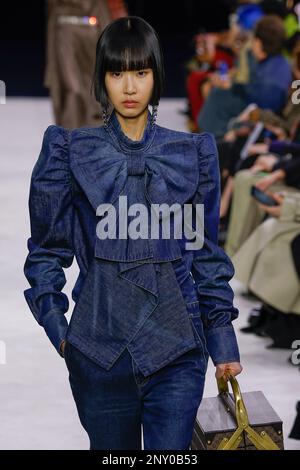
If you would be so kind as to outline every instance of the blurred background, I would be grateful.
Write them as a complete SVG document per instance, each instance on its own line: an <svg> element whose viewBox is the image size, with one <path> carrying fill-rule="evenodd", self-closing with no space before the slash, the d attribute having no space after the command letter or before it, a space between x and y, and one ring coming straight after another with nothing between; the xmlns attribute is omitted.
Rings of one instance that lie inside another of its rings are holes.
<svg viewBox="0 0 300 470"><path fill-rule="evenodd" d="M107 2L113 12L105 13L105 24L112 17L122 14L122 5L126 6L126 11L130 14L141 16L153 26L159 34L165 53L165 59L168 79L166 83L165 97L185 96L184 71L184 63L193 55L195 48L193 38L199 27L203 27L208 31L225 29L228 25L228 14L236 2L229 0L216 0L212 2L203 2L190 0L183 2L164 2L164 10L158 0L149 1L145 0L131 0L124 2L118 0ZM46 65L45 45L47 40L48 7L53 3L53 8L73 8L71 14L85 5L86 10L80 10L83 14L87 12L93 2L75 1L52 2L39 1L29 4L25 2L19 2L17 11L13 12L7 4L3 4L2 17L3 21L0 33L1 79L6 82L8 87L7 92L9 96L48 96L47 90L43 85L44 70ZM102 11L99 6L99 22L101 23L100 15ZM22 77L18 76L22 69ZM97 6L94 11L96 14Z"/></svg>
<svg viewBox="0 0 300 470"><path fill-rule="evenodd" d="M165 89L158 110L158 125L193 133L212 132L216 139L219 157L221 192L219 243L232 259L235 269L232 285L240 315L234 324L240 347L243 372L238 378L242 392L261 390L283 422L285 449L300 449L300 389L299 385L300 337L300 101L298 89L300 85L300 4L292 0L235 1L231 0L196 1L118 0L41 0L37 2L17 2L13 7L7 3L2 5L0 36L0 185L2 222L0 228L1 259L0 336L0 449L87 449L88 439L80 424L70 389L65 365L32 315L22 293L28 286L22 271L27 251L26 241L30 234L28 204L30 175L41 148L42 136L48 125L55 124L70 128L102 125L100 105L89 92L97 39L105 26L119 16L138 15L148 21L158 32L164 52L166 75ZM216 396L217 390L213 365L210 359L204 396ZM70 294L78 273L78 267L74 265L66 272L67 284L64 290L70 298L69 320L73 304Z"/></svg>

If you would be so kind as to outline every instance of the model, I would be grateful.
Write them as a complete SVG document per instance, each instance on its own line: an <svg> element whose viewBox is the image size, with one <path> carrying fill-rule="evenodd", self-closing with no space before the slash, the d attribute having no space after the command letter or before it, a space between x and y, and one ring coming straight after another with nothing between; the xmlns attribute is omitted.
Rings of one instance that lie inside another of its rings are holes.
<svg viewBox="0 0 300 470"><path fill-rule="evenodd" d="M238 346L232 322L238 315L238 310L233 304L233 291L228 283L235 273L231 261L218 243L220 188L218 158L214 137L208 133L195 134L168 129L157 124L156 117L164 81L163 55L158 37L153 28L140 17L130 16L112 21L102 32L97 43L95 69L92 86L103 111L103 126L69 129L51 124L45 131L40 154L32 172L29 200L31 231L24 271L31 286L24 294L31 311L60 355L65 358L71 387L80 420L89 437L91 450L141 449L141 424L143 428L144 449L189 449L197 411L201 402L209 356L216 367L216 377L236 375L242 371ZM75 304L69 324L65 315L69 307L68 298L62 291L66 281L63 268L70 267L75 256L80 272L71 294ZM197 242L191 241L191 235L195 235Z"/></svg>

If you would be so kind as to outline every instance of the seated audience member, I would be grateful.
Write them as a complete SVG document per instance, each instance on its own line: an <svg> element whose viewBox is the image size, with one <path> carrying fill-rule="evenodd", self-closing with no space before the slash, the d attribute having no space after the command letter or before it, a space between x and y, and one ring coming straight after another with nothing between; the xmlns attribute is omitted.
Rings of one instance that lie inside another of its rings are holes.
<svg viewBox="0 0 300 470"><path fill-rule="evenodd" d="M224 140L217 142L220 170L222 177L222 190L220 210L220 220L223 227L226 227L229 220L232 194L234 190L234 175L239 171L253 167L259 157L260 165L253 168L262 171L273 171L272 166L278 159L277 157L290 153L296 156L300 154L300 146L298 142L300 141L300 104L294 105L290 100L284 111L282 118L271 112L260 111L259 108L255 110L260 115L260 119L266 129L273 133L279 140L272 140L266 139L266 142L261 142L252 145L249 149L247 158L243 162L240 158L241 151L245 143L245 139L240 136L231 142ZM284 140L289 138L293 141ZM260 153L265 155L260 157ZM293 142L294 139L298 141Z"/></svg>
<svg viewBox="0 0 300 470"><path fill-rule="evenodd" d="M293 255L291 248L292 241L300 232L300 190L293 189L285 193L273 192L273 198L278 202L278 206L268 206L258 203L260 207L268 216L246 239L231 258L235 269L235 278L241 282L257 297L281 312L298 314L300 320L300 282Z"/></svg>
<svg viewBox="0 0 300 470"><path fill-rule="evenodd" d="M186 65L190 71L187 78L186 86L188 101L189 113L189 117L195 130L197 126L197 117L205 99L208 96L211 86L209 78L214 71L218 70L221 64L225 64L228 69L233 68L234 59L234 55L231 49L227 45L227 31L219 33L200 33L195 36L196 48L196 56Z"/></svg>
<svg viewBox="0 0 300 470"><path fill-rule="evenodd" d="M252 104L250 108L243 111L235 120L235 127L231 128L224 136L224 138L218 140L218 146L220 166L220 172L224 170L224 175L234 175L236 166L239 170L250 166L246 160L244 164L239 166L240 152L249 135L252 131L256 123L260 122L280 140L290 139L293 140L299 140L299 130L300 114L300 105L293 98L293 96L299 97L299 92L291 84L288 94L288 98L285 106L280 115L268 110L259 108L256 104ZM292 68L292 78L296 80L300 80L300 32L296 32L289 40L286 47L290 55L290 60Z"/></svg>
<svg viewBox="0 0 300 470"><path fill-rule="evenodd" d="M236 118L236 122L240 124L238 128L232 129L225 134L224 138L217 141L220 170L222 177L222 193L220 211L220 229L224 231L223 238L226 234L226 229L230 214L230 207L234 181L233 177L237 171L251 167L260 153L272 152L277 153L279 149L276 139L281 140L300 141L300 104L293 99L293 94L300 94L297 90L291 86L289 92L288 100L283 110L281 116L269 110L264 110L254 105L249 110L242 113ZM241 161L240 154L242 149L250 133L257 122L261 122L268 131L272 132L275 140L266 139L269 143L261 143L252 146L249 156L245 160ZM291 59L293 78L300 79L300 32L298 32L289 39L287 47ZM282 144L280 144L282 150Z"/></svg>
<svg viewBox="0 0 300 470"><path fill-rule="evenodd" d="M295 153L294 155L286 155L282 157L272 154L260 156L256 161L252 168L242 170L237 172L234 178L234 188L227 235L224 248L228 255L232 256L262 221L266 215L266 211L262 207L251 195L251 186L254 185L260 189L272 195L274 192L282 190L286 193L294 191L294 188L300 189L300 161L299 154ZM273 208L268 208L268 211L273 210ZM270 172L267 175L262 172Z"/></svg>
<svg viewBox="0 0 300 470"><path fill-rule="evenodd" d="M213 86L217 85L226 75L226 69L230 76L234 78L235 83L248 83L251 64L254 61L251 53L251 44L252 34L255 24L263 15L262 9L257 5L242 5L236 10L236 14L230 15L230 26L228 31L215 32L206 34L202 33L195 36L196 46L196 56L186 65L190 71L188 76L186 86L190 113L190 118L193 122L194 129L197 130L197 117L202 106L209 94Z"/></svg>
<svg viewBox="0 0 300 470"><path fill-rule="evenodd" d="M266 15L257 22L252 41L252 53L256 59L250 70L249 82L245 84L239 83L232 83L229 78L213 88L199 114L198 119L198 126L201 131L208 131L214 133L216 137L223 137L227 130L227 126L230 119L240 114L246 107L249 103L254 103L259 107L263 109L268 109L277 113L281 111L287 99L288 90L292 79L291 68L287 60L281 53L284 43L286 37L283 23L281 19L275 15Z"/></svg>
<svg viewBox="0 0 300 470"><path fill-rule="evenodd" d="M287 139L300 141L300 104L293 103L292 96L295 90L291 89L287 103L280 116L276 113L253 106L249 112L242 113L236 120L242 124L239 128L232 129L225 134L224 138L217 141L219 156L220 170L225 178L229 175L233 176L237 169L249 168L253 162L253 158L256 148L260 152L261 147L264 151L271 151L269 146L273 143L267 137L267 141L263 146L252 147L252 151L251 158L246 158L244 162L240 162L240 153L250 133L257 122L261 122L266 130L270 131L275 136L273 142L277 139L282 141Z"/></svg>
<svg viewBox="0 0 300 470"><path fill-rule="evenodd" d="M232 257L232 261L235 269L235 278L244 284L248 291L258 299L262 301L262 306L251 310L248 320L249 326L240 330L245 333L254 333L260 336L268 337L274 341L267 348L286 348L290 350L294 340L299 339L300 331L300 259L299 255L300 247L300 190L295 190L283 196L277 193L272 194L278 201L280 205L272 207L261 205L262 209L268 213L268 218L256 228Z"/></svg>

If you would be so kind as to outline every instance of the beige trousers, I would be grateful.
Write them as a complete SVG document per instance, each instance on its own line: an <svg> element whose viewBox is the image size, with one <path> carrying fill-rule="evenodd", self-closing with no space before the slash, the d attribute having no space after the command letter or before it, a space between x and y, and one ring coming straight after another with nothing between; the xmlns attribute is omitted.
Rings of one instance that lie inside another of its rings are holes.
<svg viewBox="0 0 300 470"><path fill-rule="evenodd" d="M265 176L259 173L253 174L247 169L237 172L234 178L234 185L230 217L226 242L224 248L227 254L231 257L239 248L261 222L265 215L265 211L261 209L256 201L251 195L250 190L251 186ZM275 192L284 190L286 192L295 191L295 188L287 186L283 183L275 183L268 188L268 191Z"/></svg>
<svg viewBox="0 0 300 470"><path fill-rule="evenodd" d="M290 246L294 237L300 233L300 191L294 188L286 194L283 203L280 218L270 217L258 226L235 253L231 259L235 269L235 277L263 301L283 312L300 314L300 281L295 268Z"/></svg>

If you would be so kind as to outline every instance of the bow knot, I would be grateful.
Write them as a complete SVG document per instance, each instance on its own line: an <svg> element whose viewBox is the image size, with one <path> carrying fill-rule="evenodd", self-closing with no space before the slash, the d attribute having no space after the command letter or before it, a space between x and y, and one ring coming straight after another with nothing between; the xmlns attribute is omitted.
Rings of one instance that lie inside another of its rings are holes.
<svg viewBox="0 0 300 470"><path fill-rule="evenodd" d="M196 192L199 180L199 165L197 148L193 140L184 136L175 140L164 142L154 145L147 152L132 152L125 155L111 146L104 146L102 151L99 151L99 144L95 146L95 138L83 133L79 133L73 137L70 163L73 173L95 209L102 203L115 203L121 194L130 194L130 186L128 182L129 175L144 175L144 183L139 187L149 203L161 204L165 203L170 205L174 203L185 204ZM133 198L137 196L134 192Z"/></svg>
<svg viewBox="0 0 300 470"><path fill-rule="evenodd" d="M143 175L145 172L145 157L143 153L135 153L131 152L127 157L127 174L130 175Z"/></svg>

